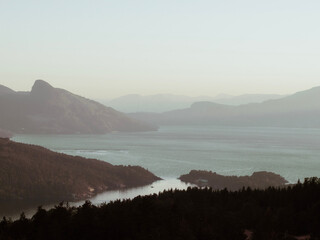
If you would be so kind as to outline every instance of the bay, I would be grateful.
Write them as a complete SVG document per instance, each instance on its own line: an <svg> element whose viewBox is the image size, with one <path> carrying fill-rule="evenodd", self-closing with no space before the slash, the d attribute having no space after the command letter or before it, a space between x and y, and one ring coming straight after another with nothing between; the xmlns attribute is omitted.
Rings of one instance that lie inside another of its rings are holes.
<svg viewBox="0 0 320 240"><path fill-rule="evenodd" d="M40 145L55 151L67 154L99 159L117 165L139 165L149 170L158 176L164 178L176 178L183 174L188 173L191 169L208 170L225 175L249 175L256 171L269 171L277 173L286 178L289 182L294 183L299 179L303 180L306 177L319 176L320 164L320 129L296 128L234 127L209 126L163 126L156 132L122 133L112 133L104 135L16 135L13 139L14 141Z"/></svg>
<svg viewBox="0 0 320 240"><path fill-rule="evenodd" d="M159 131L153 132L125 133L111 133L103 135L15 135L12 140L18 142L39 145L57 152L97 159L117 165L139 165L149 170L158 176L165 179L141 188L130 189L122 191L109 191L93 197L90 201L95 204L100 204L121 199L129 199L141 195L153 194L169 189L185 189L191 185L183 183L177 179L181 174L185 174L194 169L203 170L209 170L224 175L249 175L256 171L270 171L281 175L286 178L289 182L294 183L299 179L320 175L320 129L292 128L236 127L208 126L162 126ZM7 209L6 215L16 219L23 210L30 218L35 212L36 208L19 206L15 213ZM83 201L69 204L75 206L81 205ZM50 208L55 205L51 205L44 208Z"/></svg>

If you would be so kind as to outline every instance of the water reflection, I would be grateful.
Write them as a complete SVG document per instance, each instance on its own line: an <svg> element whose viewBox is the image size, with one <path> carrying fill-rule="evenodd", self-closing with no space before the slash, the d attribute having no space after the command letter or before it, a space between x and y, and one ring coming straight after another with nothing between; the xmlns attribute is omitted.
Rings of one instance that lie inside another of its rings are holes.
<svg viewBox="0 0 320 240"><path fill-rule="evenodd" d="M99 205L103 203L108 203L111 201L126 199L132 199L138 196L143 196L152 194L156 194L165 190L174 189L178 189L182 190L194 185L184 183L177 179L169 178L171 179L166 179L155 182L153 184L142 187L135 188L123 190L109 191L99 194L93 198L89 199L94 205ZM33 203L24 204L22 201L18 203L13 203L3 204L0 208L0 215L1 219L4 216L9 217L13 219L19 219L21 212L25 213L26 217L30 218L36 213L37 209L37 205L29 205ZM85 201L80 201L78 202L73 202L68 205L72 206L78 206L82 205ZM48 209L53 208L56 204L48 205L42 207Z"/></svg>
<svg viewBox="0 0 320 240"><path fill-rule="evenodd" d="M183 182L182 182L178 179L165 179L156 182L150 185L149 185L142 187L131 189L116 191L110 191L102 193L90 199L91 202L96 205L99 205L106 202L106 203L119 199L133 199L134 197L148 195L157 193L162 192L165 190L174 189L178 189L182 190L195 185L187 184ZM70 205L74 206L78 206L84 204L84 200L79 202L70 204Z"/></svg>

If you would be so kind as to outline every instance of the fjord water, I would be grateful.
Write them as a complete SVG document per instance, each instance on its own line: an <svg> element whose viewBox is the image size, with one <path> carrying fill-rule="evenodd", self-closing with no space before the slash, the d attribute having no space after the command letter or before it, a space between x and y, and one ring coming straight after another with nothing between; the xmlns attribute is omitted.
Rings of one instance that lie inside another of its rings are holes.
<svg viewBox="0 0 320 240"><path fill-rule="evenodd" d="M169 189L178 189L182 190L195 185L185 183L177 179L164 179L159 181L155 182L151 185L130 189L116 190L104 192L97 195L91 198L90 200L93 204L98 205L105 203L109 203L110 201L114 201L120 199L132 199L140 195L141 196L155 194L162 192ZM28 218L33 216L36 212L37 208L35 204L26 204L22 202L12 202L14 203L9 203L4 206L0 206L0 219L4 216L10 217L13 219L18 219L22 211ZM71 206L79 206L85 203L84 199L83 201L68 203L70 207ZM51 209L59 203L55 204L48 205L42 206L46 209Z"/></svg>
<svg viewBox="0 0 320 240"><path fill-rule="evenodd" d="M55 151L73 155L99 159L117 165L139 165L149 170L158 176L167 179L177 178L182 174L188 173L191 169L208 170L225 175L249 175L256 171L270 171L281 175L291 182L295 182L299 179L303 180L306 177L319 176L320 164L320 129L298 128L237 127L205 126L163 126L156 132L122 133L112 133L104 135L16 135L13 139L14 141L40 145Z"/></svg>

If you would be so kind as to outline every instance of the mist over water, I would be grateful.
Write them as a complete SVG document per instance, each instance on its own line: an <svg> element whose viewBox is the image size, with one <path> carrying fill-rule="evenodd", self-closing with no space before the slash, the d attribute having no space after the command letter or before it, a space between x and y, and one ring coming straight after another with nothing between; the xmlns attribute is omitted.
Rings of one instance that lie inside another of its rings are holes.
<svg viewBox="0 0 320 240"><path fill-rule="evenodd" d="M188 173L191 169L209 170L225 175L249 175L256 171L270 171L280 174L290 182L295 182L299 179L303 180L306 177L319 176L320 164L320 129L292 128L237 127L203 126L162 126L158 132L122 133L115 133L104 135L17 135L12 139L15 141L40 145L55 151L73 155L99 159L117 165L139 165L149 170L160 177L168 179L176 178L183 174Z"/></svg>

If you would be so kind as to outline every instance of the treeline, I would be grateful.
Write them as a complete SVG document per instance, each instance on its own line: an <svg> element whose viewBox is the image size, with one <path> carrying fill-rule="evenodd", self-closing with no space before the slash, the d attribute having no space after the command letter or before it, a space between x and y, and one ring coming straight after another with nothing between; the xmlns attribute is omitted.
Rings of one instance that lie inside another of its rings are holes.
<svg viewBox="0 0 320 240"><path fill-rule="evenodd" d="M191 188L187 190L166 191L158 195L153 195L142 197L137 197L132 200L117 201L97 207L88 202L77 208L61 204L48 211L40 208L32 218L28 219L22 214L19 220L13 222L4 218L0 224L0 239L93 239L162 239L201 240L216 239L226 240L247 239L248 232L252 232L252 239L266 240L275 239L293 239L297 236L310 235L311 239L320 239L320 180L316 178L310 178L301 183L283 188L277 188L271 187L264 190L254 190L247 188L232 192L226 190L219 190Z"/></svg>
<svg viewBox="0 0 320 240"><path fill-rule="evenodd" d="M86 199L102 191L135 187L150 184L159 178L143 168L135 166L115 166L105 162L92 159L87 159L54 152L42 147L31 145L13 142L8 139L0 139L0 203L16 200L37 202L37 204L55 203L62 201L70 201Z"/></svg>

